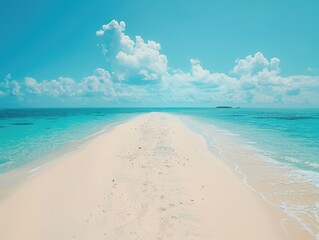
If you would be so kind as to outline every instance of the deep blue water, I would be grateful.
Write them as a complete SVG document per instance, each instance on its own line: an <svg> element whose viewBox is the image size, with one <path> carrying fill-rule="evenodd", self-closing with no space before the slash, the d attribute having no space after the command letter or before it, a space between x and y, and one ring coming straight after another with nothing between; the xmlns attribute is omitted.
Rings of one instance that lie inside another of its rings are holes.
<svg viewBox="0 0 319 240"><path fill-rule="evenodd" d="M236 134L250 142L254 142L256 147L261 149L268 156L278 161L289 164L297 168L319 172L319 109L206 109L194 108L184 109L172 108L150 109L140 108L134 109L130 108L122 109L92 108L89 109L0 109L0 172L5 172L22 166L29 162L38 158L73 141L81 139L98 131L107 125L126 120L140 113L155 111L189 115L207 123L212 124Z"/></svg>

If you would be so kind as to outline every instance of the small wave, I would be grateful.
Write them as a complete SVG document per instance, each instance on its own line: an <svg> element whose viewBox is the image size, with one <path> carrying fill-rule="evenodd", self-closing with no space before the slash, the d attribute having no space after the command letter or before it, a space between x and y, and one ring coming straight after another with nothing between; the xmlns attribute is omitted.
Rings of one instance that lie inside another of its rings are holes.
<svg viewBox="0 0 319 240"><path fill-rule="evenodd" d="M286 162L295 163L302 163L302 161L298 159L292 157L286 156L284 156L279 159L282 160Z"/></svg>
<svg viewBox="0 0 319 240"><path fill-rule="evenodd" d="M217 131L224 135L235 136L240 136L240 134L233 133L229 131L221 129L217 129Z"/></svg>
<svg viewBox="0 0 319 240"><path fill-rule="evenodd" d="M229 132L225 132L224 135L235 136L240 136L240 134L237 134Z"/></svg>
<svg viewBox="0 0 319 240"><path fill-rule="evenodd" d="M4 162L0 161L0 167L3 167L13 164L13 161L6 161Z"/></svg>
<svg viewBox="0 0 319 240"><path fill-rule="evenodd" d="M319 168L319 164L317 163L309 162L305 162L306 165L313 168L317 168L315 169Z"/></svg>
<svg viewBox="0 0 319 240"><path fill-rule="evenodd" d="M305 170L298 168L289 166L285 166L285 168L289 171L285 174L290 180L291 178L291 182L303 182L305 181L311 184L315 187L319 189L319 173L312 170Z"/></svg>

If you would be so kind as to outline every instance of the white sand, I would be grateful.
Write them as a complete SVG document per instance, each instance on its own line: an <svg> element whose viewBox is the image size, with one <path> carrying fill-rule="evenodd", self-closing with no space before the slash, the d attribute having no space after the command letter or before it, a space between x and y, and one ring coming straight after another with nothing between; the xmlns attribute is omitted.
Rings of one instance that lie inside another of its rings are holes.
<svg viewBox="0 0 319 240"><path fill-rule="evenodd" d="M281 223L287 217L281 210L271 206L244 185L241 180L224 163L209 152L204 139L190 130L180 122L178 118L167 114L153 113L144 115L118 126L110 132L100 135L84 146L55 163L41 170L34 176L26 181L0 201L0 240L16 240L107 239L219 239L265 240L288 239L312 239L304 232L297 236L286 233Z"/></svg>

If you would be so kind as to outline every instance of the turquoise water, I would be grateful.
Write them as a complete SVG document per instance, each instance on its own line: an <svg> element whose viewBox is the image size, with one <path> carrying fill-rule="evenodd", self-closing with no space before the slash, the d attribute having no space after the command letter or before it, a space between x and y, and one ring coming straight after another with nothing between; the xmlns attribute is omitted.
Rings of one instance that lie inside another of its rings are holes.
<svg viewBox="0 0 319 240"><path fill-rule="evenodd" d="M241 137L263 151L265 155L275 160L303 170L309 170L319 173L319 109L212 109L190 108L186 109L170 108L143 108L109 109L105 108L90 109L0 109L0 172L5 172L19 167L69 143L83 138L100 130L107 125L126 120L138 114L155 111L189 115L205 122L227 130Z"/></svg>
<svg viewBox="0 0 319 240"><path fill-rule="evenodd" d="M254 146L262 151L264 155L277 161L303 170L312 171L319 173L319 109L193 109L191 113L180 111L188 115L194 116L198 119L207 123L217 126L241 137Z"/></svg>
<svg viewBox="0 0 319 240"><path fill-rule="evenodd" d="M268 159L281 163L295 170L299 175L306 176L306 180L319 188L319 109L208 109L190 108L186 109L176 108L146 108L108 109L104 108L96 109L0 109L0 174L19 168L47 154L63 147L75 141L82 140L104 130L109 126L129 119L142 113L153 112L165 112L194 118L203 128L198 132L204 136L209 135L210 139L206 138L209 144L216 144L217 135L221 133L240 140L236 149L245 152L245 144L251 146ZM307 231L319 239L318 226L319 219L318 210L319 199L318 192L305 192L307 202L297 202L300 192L294 192L290 184L296 180L288 181L280 190L271 192L271 196L278 196L279 205L284 211L298 220ZM209 132L210 128L219 130L210 135L200 131ZM285 190L288 194L289 201L285 200ZM298 176L292 175L293 179ZM226 140L223 137L218 139ZM184 121L185 117L180 117Z"/></svg>
<svg viewBox="0 0 319 240"><path fill-rule="evenodd" d="M310 233L315 239L319 239L319 159L318 155L319 149L319 109L194 109L190 112L182 112L187 115L180 118L186 125L203 136L206 140L210 149L233 168L242 178L243 183L272 205L279 208L300 223L304 230Z"/></svg>
<svg viewBox="0 0 319 240"><path fill-rule="evenodd" d="M2 109L0 112L0 173L6 172L20 167L42 156L60 148L76 140L82 139L99 131L111 124L129 119L141 111L128 109Z"/></svg>

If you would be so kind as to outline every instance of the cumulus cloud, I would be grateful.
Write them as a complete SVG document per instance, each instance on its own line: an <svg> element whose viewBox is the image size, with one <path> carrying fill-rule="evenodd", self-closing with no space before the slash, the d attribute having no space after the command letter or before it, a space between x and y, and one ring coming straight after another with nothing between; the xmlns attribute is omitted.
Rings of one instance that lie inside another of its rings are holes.
<svg viewBox="0 0 319 240"><path fill-rule="evenodd" d="M108 71L102 68L97 68L93 73L93 74L83 78L81 81L75 81L74 79L66 77L60 77L56 79L50 80L44 80L40 82L30 77L26 77L24 80L25 91L31 94L40 95L44 94L55 97L89 96L93 95L98 94L106 96L112 95L114 91L113 89L111 77Z"/></svg>
<svg viewBox="0 0 319 240"><path fill-rule="evenodd" d="M227 101L233 100L235 96L231 97L227 96L232 89L236 88L238 84L237 79L227 75L223 73L214 73L204 68L201 64L199 60L195 59L190 59L190 70L186 72L179 70L175 70L167 76L163 77L162 84L163 87L162 92L165 92L164 96L171 101L180 102L220 102L225 101L224 96Z"/></svg>
<svg viewBox="0 0 319 240"><path fill-rule="evenodd" d="M10 95L17 96L21 96L23 95L21 91L21 86L18 81L14 80L12 80L11 74L7 74L2 82L0 82L0 97L2 97Z"/></svg>
<svg viewBox="0 0 319 240"><path fill-rule="evenodd" d="M279 67L280 61L278 58L274 57L269 60L266 58L264 56L261 52L257 52L254 56L250 55L249 55L244 59L240 59L236 60L236 64L233 69L232 72L241 76L249 76L258 74L261 71L278 72L279 74L280 69Z"/></svg>
<svg viewBox="0 0 319 240"><path fill-rule="evenodd" d="M145 89L140 87L125 84L118 82L113 82L110 73L106 70L102 68L98 68L93 71L93 74L85 77L79 81L66 77L60 77L56 79L39 81L31 77L26 77L23 83L19 85L23 89L26 94L41 96L45 95L57 98L69 98L76 97L79 99L95 97L99 97L106 101L118 101L119 99L136 100L148 95ZM7 86L14 86L6 80L0 86L4 85ZM14 93L14 88L12 88L12 93Z"/></svg>
<svg viewBox="0 0 319 240"><path fill-rule="evenodd" d="M31 94L40 95L44 94L55 97L64 96L73 96L77 94L80 90L76 81L71 78L65 77L60 77L57 79L50 80L46 80L39 82L33 78L27 76L24 80L25 91Z"/></svg>
<svg viewBox="0 0 319 240"><path fill-rule="evenodd" d="M111 98L115 96L116 95L114 89L112 82L110 73L104 69L102 68L97 68L94 72L94 74L90 76L85 77L80 84L81 91L80 93L85 95L88 96L93 96L98 95L102 96L106 98Z"/></svg>
<svg viewBox="0 0 319 240"><path fill-rule="evenodd" d="M204 86L209 86L212 88L217 88L221 86L223 84L236 84L235 82L235 78L233 78L223 73L213 73L201 66L200 60L196 59L190 59L191 68L189 72L185 72L178 70L174 72L174 73L170 75L170 80L173 81L191 82L191 83L200 85L201 84Z"/></svg>
<svg viewBox="0 0 319 240"><path fill-rule="evenodd" d="M76 80L68 77L60 77L50 80L37 80L31 77L27 77L21 82L14 80L8 74L0 83L0 97L12 96L21 97L40 97L45 95L57 99L76 99L80 101L86 98L102 99L106 102L156 102L169 104L174 103L186 103L195 102L215 104L263 104L276 105L294 104L319 105L319 76L307 76L303 75L289 76L282 76L280 72L280 61L278 57L267 58L260 52L236 60L234 65L228 73L213 72L205 68L198 59L189 59L190 67L188 71L169 68L167 56L161 52L161 46L158 42L151 40L145 41L140 35L132 38L125 33L126 23L113 20L109 23L104 25L96 33L100 42L100 46L107 61L105 68L96 68L91 75Z"/></svg>
<svg viewBox="0 0 319 240"><path fill-rule="evenodd" d="M160 52L161 49L161 45L155 41L149 40L145 42L143 38L139 36L135 36L135 39L131 39L129 36L125 34L125 23L112 20L109 24L103 25L101 29L96 32L96 35L100 37L104 40L101 45L102 47L102 52L108 57L112 58L113 66L112 70L116 73L115 76L118 80L130 80L130 77L139 76L144 80L159 80L162 76L167 74L168 62L167 57ZM116 39L117 42L109 41Z"/></svg>

